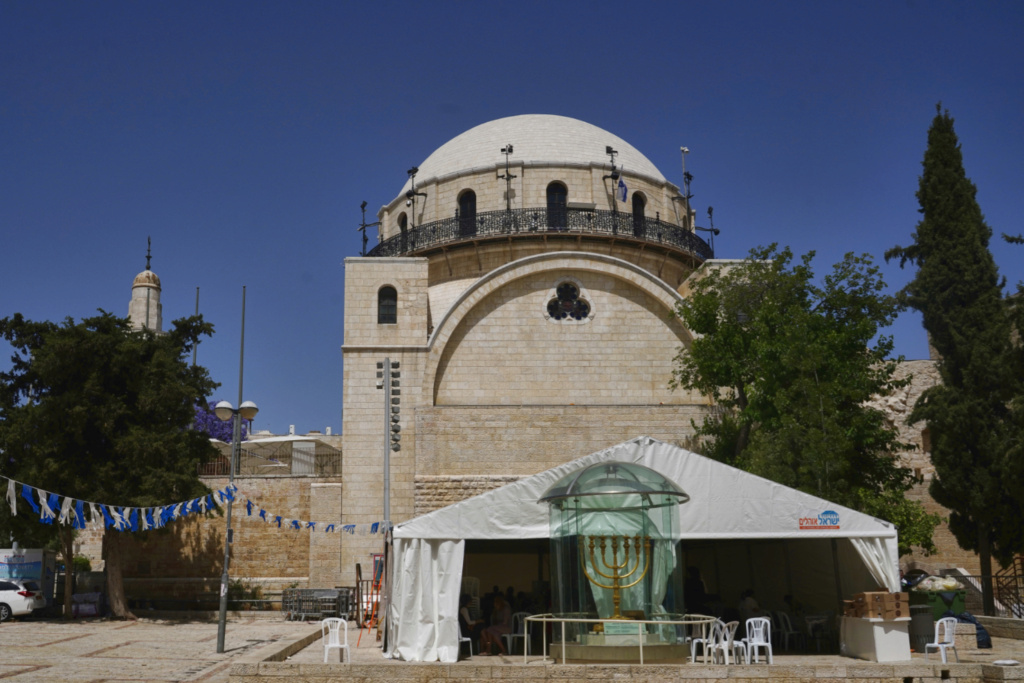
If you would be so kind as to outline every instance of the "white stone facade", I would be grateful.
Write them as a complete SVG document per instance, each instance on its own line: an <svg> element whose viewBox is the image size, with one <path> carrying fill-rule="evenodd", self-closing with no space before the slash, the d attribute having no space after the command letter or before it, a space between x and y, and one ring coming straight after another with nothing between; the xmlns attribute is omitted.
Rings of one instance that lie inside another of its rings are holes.
<svg viewBox="0 0 1024 683"><path fill-rule="evenodd" d="M692 337L673 314L684 281L702 261L690 254L632 239L583 234L466 241L401 257L346 258L343 382L344 523L365 523L382 518L386 414L392 407L376 384L377 363L387 359L400 362L400 450L390 452L390 519L398 522L643 434L682 443L708 406L702 396L668 390L674 356ZM409 184L379 212L384 239L400 234L399 215L407 230L454 215L461 193L473 190L478 212L506 209L505 162L498 149L513 143L511 209L545 208L549 183L565 184L569 206L630 213L633 193L644 193L645 216L681 227L686 224L678 189L629 144L588 124L562 117L526 116L486 123L443 146L421 165L416 181L415 213ZM342 585L352 581L355 563L380 550L379 538L342 537ZM571 283L588 312L580 319L552 319L548 307L562 283ZM394 287L398 297L395 323L378 323L378 295L383 287ZM625 202L616 196L606 145L617 150L616 165L628 189Z"/></svg>

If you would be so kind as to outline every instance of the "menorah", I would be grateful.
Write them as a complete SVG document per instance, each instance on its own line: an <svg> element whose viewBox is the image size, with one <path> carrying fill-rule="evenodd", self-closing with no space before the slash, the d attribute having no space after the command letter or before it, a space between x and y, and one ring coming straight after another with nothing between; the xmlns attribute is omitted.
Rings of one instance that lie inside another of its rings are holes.
<svg viewBox="0 0 1024 683"><path fill-rule="evenodd" d="M644 579L650 567L650 552L651 544L650 537L637 535L633 537L626 535L621 536L623 555L622 563L619 562L618 556L620 536L599 536L581 537L582 544L588 545L590 561L594 571L601 577L611 580L611 585L605 585L589 574L586 564L586 557L583 551L579 553L581 563L584 574L591 583L600 588L612 590L613 608L612 620L625 620L620 611L621 590L634 586ZM639 577L624 586L621 581L629 579L636 573L641 564L641 543L643 548L643 570ZM605 573L598 565L595 555L595 541L600 549L600 561L610 573ZM630 546L632 542L635 558L632 568L626 571L630 564ZM612 559L610 564L607 557L607 549L610 544Z"/></svg>

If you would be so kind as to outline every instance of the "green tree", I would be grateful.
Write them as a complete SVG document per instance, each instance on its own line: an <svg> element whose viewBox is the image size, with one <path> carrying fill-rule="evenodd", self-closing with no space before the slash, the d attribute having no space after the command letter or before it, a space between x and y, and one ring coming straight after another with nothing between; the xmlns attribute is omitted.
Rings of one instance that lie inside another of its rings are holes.
<svg viewBox="0 0 1024 683"><path fill-rule="evenodd" d="M924 325L939 356L938 369L943 383L924 391L907 420L926 422L932 437L932 460L936 473L929 490L933 498L951 511L949 526L961 547L980 554L985 614L995 613L991 581L993 556L1004 563L1024 548L1024 493L1021 451L1022 426L1020 422L1022 371L1019 346L1013 344L1011 316L1014 312L988 245L992 234L976 200L976 186L967 178L953 119L939 106L929 132L917 196L922 216L910 246L892 248L885 257L918 267L914 278L900 293L901 301L922 313Z"/></svg>
<svg viewBox="0 0 1024 683"><path fill-rule="evenodd" d="M715 408L696 429L705 454L718 460L834 502L898 523L901 553L916 545L928 552L934 549L931 536L939 518L925 513L919 503L906 500L904 493L915 483L911 472L899 464L897 453L908 448L872 401L905 383L894 378L897 362L889 359L893 341L877 332L892 322L898 310L896 300L884 294L885 284L869 257L849 254L818 285L811 266L813 251L794 265L791 251L773 246L755 249L742 263L707 271L676 311L696 339L676 356L672 387L698 391L714 400Z"/></svg>
<svg viewBox="0 0 1024 683"><path fill-rule="evenodd" d="M216 386L204 368L189 365L187 357L201 336L212 334L212 327L198 316L176 321L167 334L131 330L129 321L101 311L99 315L76 323L70 318L61 323L27 321L19 314L0 320L0 335L14 348L10 370L0 373L0 474L76 499L119 506L148 507L189 499L209 492L197 477L197 464L215 453L204 432L188 429L195 417L195 408ZM117 617L131 617L123 588L121 554L124 533L107 527L103 540L110 608ZM74 527L58 526L64 557L73 558ZM67 574L65 614L69 614L71 572Z"/></svg>

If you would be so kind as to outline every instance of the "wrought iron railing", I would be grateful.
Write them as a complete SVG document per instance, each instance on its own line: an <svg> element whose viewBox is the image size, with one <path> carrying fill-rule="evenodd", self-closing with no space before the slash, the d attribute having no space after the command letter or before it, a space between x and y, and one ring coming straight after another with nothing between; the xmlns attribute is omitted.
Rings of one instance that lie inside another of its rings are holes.
<svg viewBox="0 0 1024 683"><path fill-rule="evenodd" d="M455 216L421 225L383 241L366 254L371 257L404 256L434 247L472 241L510 236L559 235L596 235L643 243L650 243L673 248L693 255L702 260L714 258L713 250L707 243L691 231L659 219L605 210L566 208L553 209L536 208L480 212L472 216Z"/></svg>
<svg viewBox="0 0 1024 683"><path fill-rule="evenodd" d="M1024 619L1024 574L1019 566L1012 566L1001 572L991 575L995 612L994 616L1009 618ZM984 577L949 571L943 573L956 579L966 587L966 611L978 614L983 614L982 582Z"/></svg>
<svg viewBox="0 0 1024 683"><path fill-rule="evenodd" d="M265 454L250 451L244 448L240 452L236 472L236 476L300 476L305 475L328 476L337 476L342 474L342 453L337 449L317 443L315 449L303 450L284 450ZM199 464L197 473L201 476L230 476L230 456L222 455L208 462Z"/></svg>

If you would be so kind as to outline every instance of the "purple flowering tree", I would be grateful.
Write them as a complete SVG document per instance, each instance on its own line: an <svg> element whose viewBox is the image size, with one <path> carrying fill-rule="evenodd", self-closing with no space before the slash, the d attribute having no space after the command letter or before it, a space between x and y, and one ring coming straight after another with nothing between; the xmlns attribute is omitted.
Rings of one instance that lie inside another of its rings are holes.
<svg viewBox="0 0 1024 683"><path fill-rule="evenodd" d="M214 408L217 402L212 401L205 405L198 404L195 409L194 429L206 433L211 437L227 443L232 443L233 420L221 421L214 412ZM247 438L248 430L246 421L242 420L240 437L243 441Z"/></svg>

